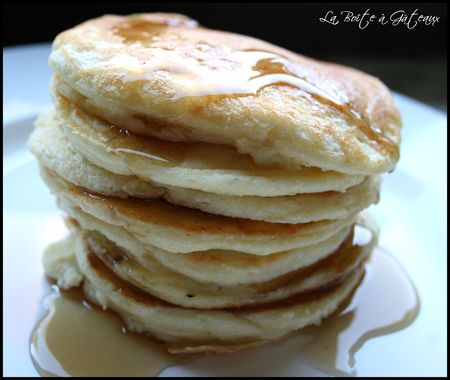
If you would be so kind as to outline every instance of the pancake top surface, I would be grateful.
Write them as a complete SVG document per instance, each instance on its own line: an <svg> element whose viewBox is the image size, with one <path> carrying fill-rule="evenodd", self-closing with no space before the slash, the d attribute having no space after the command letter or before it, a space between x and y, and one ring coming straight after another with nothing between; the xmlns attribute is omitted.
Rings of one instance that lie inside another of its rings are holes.
<svg viewBox="0 0 450 380"><path fill-rule="evenodd" d="M168 139L191 141L199 140L234 145L242 152L251 154L257 161L280 160L290 164L312 166L354 174L371 174L392 170L398 159L401 121L388 89L377 79L353 69L307 58L255 38L208 29L200 26L193 20L181 15L156 13L126 16L104 16L84 23L59 35L54 42L50 65L61 78L85 96L104 99L104 108L119 104L136 118L148 120L146 127L135 127L139 133L154 135L163 133Z"/></svg>

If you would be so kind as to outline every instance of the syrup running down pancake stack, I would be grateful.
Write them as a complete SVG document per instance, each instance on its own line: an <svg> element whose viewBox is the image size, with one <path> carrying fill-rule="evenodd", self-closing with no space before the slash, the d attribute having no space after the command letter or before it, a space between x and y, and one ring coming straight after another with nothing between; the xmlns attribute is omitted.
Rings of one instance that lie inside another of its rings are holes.
<svg viewBox="0 0 450 380"><path fill-rule="evenodd" d="M54 74L50 88L54 106L40 115L28 145L39 161L43 178L56 197L59 206L67 215L72 234L67 240L51 245L44 255L45 272L64 288L82 286L88 300L119 313L128 329L165 341L170 352L232 351L273 341L310 324L316 324L339 308L357 287L377 237L359 225L358 213L379 199L380 182L377 174L393 170L398 159L401 119L387 88L377 79L350 68L313 60L253 38L207 29L185 16L173 14L145 14L128 16L106 16L89 21L57 36L49 61Z"/></svg>

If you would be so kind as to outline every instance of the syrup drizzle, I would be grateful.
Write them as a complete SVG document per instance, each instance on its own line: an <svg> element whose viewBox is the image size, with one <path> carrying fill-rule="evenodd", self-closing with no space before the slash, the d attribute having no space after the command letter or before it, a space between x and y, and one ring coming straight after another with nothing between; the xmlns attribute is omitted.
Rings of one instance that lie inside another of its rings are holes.
<svg viewBox="0 0 450 380"><path fill-rule="evenodd" d="M305 333L311 333L312 339L301 349L300 358L312 367L336 376L349 375L353 376L357 374L355 359L355 355L365 342L372 338L389 334L405 328L411 324L418 315L420 307L418 295L411 281L392 255L380 248L376 248L369 263L366 267L366 274L347 307L341 312L326 319L321 326L312 326L305 329Z"/></svg>
<svg viewBox="0 0 450 380"><path fill-rule="evenodd" d="M129 19L113 29L113 33L129 44L140 43L146 47L147 59L129 57L119 62L129 70L127 76L123 78L124 82L150 79L157 75L170 76L170 81L174 91L173 99L194 98L199 103L198 110L202 109L212 102L229 97L255 96L269 86L286 86L299 90L303 96L308 96L336 111L370 140L393 155L398 155L398 145L389 139L378 126L368 119L364 113L356 110L344 92L333 85L323 83L313 79L312 74L298 63L278 53L260 50L234 50L226 46L213 46L201 41L195 44L186 45L174 43L167 45L159 43L159 35L176 35L180 27L184 29L196 29L198 25L193 20L169 19L153 21L140 19Z"/></svg>

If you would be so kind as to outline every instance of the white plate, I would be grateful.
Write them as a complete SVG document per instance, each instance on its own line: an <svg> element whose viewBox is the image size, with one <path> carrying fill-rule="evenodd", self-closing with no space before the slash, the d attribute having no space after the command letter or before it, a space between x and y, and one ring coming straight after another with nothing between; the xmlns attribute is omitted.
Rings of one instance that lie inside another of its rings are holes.
<svg viewBox="0 0 450 380"><path fill-rule="evenodd" d="M401 160L394 173L385 175L380 203L370 209L381 227L380 245L394 253L414 282L421 300L420 314L412 325L399 332L370 340L356 353L356 368L359 376L445 376L447 372L447 302L446 213L447 205L446 166L447 146L446 115L416 101L401 95L396 95L396 102L402 113L404 124ZM61 217L62 213L57 209L53 198L39 177L37 163L25 146L36 111L49 102L47 89L50 73L46 67L49 45L36 45L29 47L4 50L4 140L3 173L4 185L3 208L4 233L3 300L3 350L4 376L37 376L28 353L29 335L34 325L44 287L41 259L42 251L47 244L65 235L66 231ZM163 372L161 376L303 376L320 374L301 363L295 346L288 344L278 348L260 348L230 355L207 356L188 365L170 368Z"/></svg>

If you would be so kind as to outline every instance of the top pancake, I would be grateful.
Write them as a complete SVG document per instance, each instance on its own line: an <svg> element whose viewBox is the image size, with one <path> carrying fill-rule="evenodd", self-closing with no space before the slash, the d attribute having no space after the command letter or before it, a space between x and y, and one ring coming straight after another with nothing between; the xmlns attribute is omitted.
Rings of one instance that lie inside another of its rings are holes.
<svg viewBox="0 0 450 380"><path fill-rule="evenodd" d="M79 107L118 126L140 133L174 141L201 141L235 146L239 152L248 154L258 163L277 163L285 167L313 166L349 174L369 175L392 170L398 159L398 147L401 121L388 90L378 79L349 68L316 61L253 38L199 27L195 21L180 15L155 13L127 16L106 16L86 22L59 35L54 42L49 64L62 80L86 101L76 103Z"/></svg>

